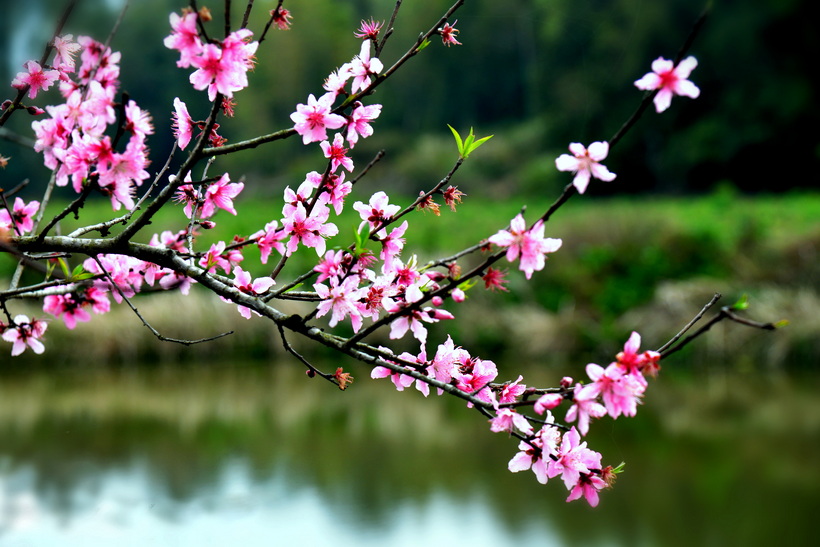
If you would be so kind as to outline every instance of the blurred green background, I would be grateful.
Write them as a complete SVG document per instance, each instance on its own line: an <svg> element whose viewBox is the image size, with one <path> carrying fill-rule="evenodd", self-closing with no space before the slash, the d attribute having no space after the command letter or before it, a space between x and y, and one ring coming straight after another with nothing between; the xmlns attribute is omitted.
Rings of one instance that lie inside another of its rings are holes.
<svg viewBox="0 0 820 547"><path fill-rule="evenodd" d="M596 424L589 440L609 464L627 461L627 471L595 511L578 502L566 505L560 481L541 488L530 473L508 474L504 466L516 451L513 440L487 433L487 425L457 401L425 401L417 392L395 394L388 381L370 381L366 368L293 341L322 368L346 367L357 379L346 393L304 379L267 321L242 319L233 307L196 291L190 298L166 294L137 299L141 312L166 336L195 339L234 329L234 336L190 348L158 342L123 306L70 332L55 320L49 325L46 354L14 359L0 353L0 543L70 545L215 545L237 540L246 545L450 545L467 540L473 545L734 545L807 544L819 504L816 462L820 451L817 365L820 360L820 216L817 81L817 6L805 0L714 1L712 15L691 50L700 63L691 78L703 91L698 100L679 98L660 116L650 110L605 162L619 176L612 184L593 182L586 196L572 200L548 223L547 236L564 238L564 246L529 283L509 264L510 294L488 295L478 286L430 338L441 341L447 332L476 355L496 359L504 380L523 372L527 384L554 385L565 373L581 378L583 363L609 361L633 329L642 332L645 347L659 347L719 291L727 304L749 293L754 319L791 321L775 334L721 324L698 343L666 362L635 419ZM387 154L350 197L364 201L379 188L404 205L442 178L456 158L447 124L496 136L471 157L453 181L467 196L457 213L411 215L407 249L424 261L454 252L496 232L526 204L530 217L547 208L570 178L553 167L569 142L609 139L638 104L642 94L632 86L657 56L673 57L703 6L687 0L540 0L501 2L472 0L458 14L460 48L433 43L371 98L385 106L374 136L352 151L359 167L383 147ZM391 1L292 0L293 30L269 34L248 88L237 94L236 116L221 127L230 143L291 126L288 115L311 93L320 94L323 77L359 51L353 33L362 17L388 18ZM123 53L123 90L153 115L157 131L150 143L155 168L171 144L170 118L172 97L184 97L195 118L206 115L205 95L192 90L161 39L169 33L167 14L184 3L147 0L132 3L112 46ZM318 150L293 139L218 160L213 169L246 180L238 217L218 214L219 234L205 233L201 243L252 233L279 215L282 191L325 163ZM0 26L0 72L9 82L25 60L38 56L60 1L31 0L6 6ZM446 1L405 2L382 61L388 65L449 5ZM0 153L13 158L0 183L9 188L28 176L27 197L33 199L48 175L39 156L0 140ZM81 4L67 31L105 38L123 3L90 0ZM335 221L342 232L329 246L346 245L359 218L349 212ZM180 230L187 224L180 210L168 210L151 228ZM317 256L307 251L289 261L293 276L310 268ZM109 214L106 202L89 203L79 222ZM27 135L31 119L16 114L10 129ZM268 271L251 251L243 266L261 275ZM0 278L9 276L14 264L0 256ZM14 301L13 311L43 315ZM275 3L256 0L258 15ZM79 223L67 219L64 234ZM236 19L245 5L234 1ZM54 211L71 195L62 193Z"/></svg>

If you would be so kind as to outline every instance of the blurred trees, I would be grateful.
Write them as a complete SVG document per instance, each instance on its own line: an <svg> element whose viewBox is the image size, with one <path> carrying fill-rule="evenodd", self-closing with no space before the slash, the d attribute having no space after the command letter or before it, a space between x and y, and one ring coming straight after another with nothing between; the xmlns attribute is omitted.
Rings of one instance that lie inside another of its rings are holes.
<svg viewBox="0 0 820 547"><path fill-rule="evenodd" d="M481 185L493 196L553 192L568 180L554 169L553 160L570 142L608 139L638 104L642 93L632 86L657 56L674 57L704 5L699 1L671 0L661 3L644 0L474 0L459 11L457 26L463 46L446 49L436 42L376 94L385 107L377 127L390 160L373 174L409 191L441 177L455 152L446 123L498 135L467 168L471 188ZM814 56L820 49L815 28L819 7L808 0L718 1L691 52L700 62L691 79L703 90L700 99L675 98L669 111L645 121L615 150L607 165L620 176L615 183L592 185L594 194L634 192L679 193L701 191L728 182L745 191L781 191L796 187L817 187L820 149L814 130L820 121ZM237 95L236 119L222 126L229 140L238 140L290 126L289 113L311 93L319 94L324 76L357 53L360 41L352 36L362 17L389 18L392 0L288 0L294 19L292 31L272 31L260 48L250 87ZM187 70L176 69L174 54L161 45L169 31L168 14L186 3L169 0L132 1L111 47L123 52L123 88L154 116L157 133L151 142L155 162L161 162L172 141L169 129L172 97L179 96L188 101L194 117L205 115L203 99L189 89ZM0 71L8 83L27 58L39 57L62 1L32 0L9 6L2 24ZM285 184L297 185L316 162L295 140L270 146L264 156L245 153L221 161L221 169L246 174L251 188L278 195ZM388 65L412 43L419 29L431 26L450 1L404 2L393 36L381 58ZM68 32L105 37L116 19L122 0L85 0L68 25ZM0 183L8 188L23 178L47 174L38 156L0 140L0 153L13 158ZM251 27L258 35L275 0L259 0ZM213 1L213 35L221 32L222 3ZM31 118L17 116L12 130L26 135ZM376 151L362 144L356 151L364 162ZM233 2L235 21L239 21L245 2Z"/></svg>

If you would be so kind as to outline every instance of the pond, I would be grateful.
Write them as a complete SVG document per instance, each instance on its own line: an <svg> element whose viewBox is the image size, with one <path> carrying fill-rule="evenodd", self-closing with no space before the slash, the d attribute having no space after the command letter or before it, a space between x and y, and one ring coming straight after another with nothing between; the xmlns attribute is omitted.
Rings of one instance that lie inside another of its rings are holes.
<svg viewBox="0 0 820 547"><path fill-rule="evenodd" d="M582 502L564 503L567 493L558 478L542 487L531 472L512 474L505 469L518 444L502 434L491 434L484 418L458 401L423 397L415 391L396 393L389 382L371 380L362 368L347 392L308 378L292 364L234 363L182 367L79 368L11 373L0 378L0 544L5 545L291 545L591 545L743 545L806 544L814 534L814 522L820 503L820 403L817 378L702 370L696 373L667 366L652 384L636 418L595 423L587 440L604 455L604 464L626 463L626 470L593 510ZM546 369L532 372L557 380L564 371Z"/></svg>

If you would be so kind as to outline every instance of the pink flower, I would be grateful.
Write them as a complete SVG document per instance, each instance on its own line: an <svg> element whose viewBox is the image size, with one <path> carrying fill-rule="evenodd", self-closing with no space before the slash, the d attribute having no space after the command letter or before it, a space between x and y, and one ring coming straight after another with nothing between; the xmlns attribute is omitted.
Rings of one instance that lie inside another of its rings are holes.
<svg viewBox="0 0 820 547"><path fill-rule="evenodd" d="M583 495L591 507L597 507L599 500L598 491L608 486L606 482L596 473L581 473L578 481L572 489L570 494L565 501L569 502L579 498Z"/></svg>
<svg viewBox="0 0 820 547"><path fill-rule="evenodd" d="M546 484L548 480L548 463L552 460L549 458L557 453L557 445L560 439L560 435L556 429L549 424L553 423L553 416L548 413L545 424L535 437L529 440L520 442L518 447L520 452L513 457L508 464L508 469L512 472L517 472L532 469L539 483Z"/></svg>
<svg viewBox="0 0 820 547"><path fill-rule="evenodd" d="M360 101L353 104L354 108L348 120L347 127L347 139L352 148L358 141L359 137L366 138L373 134L373 130L370 123L380 115L382 105L378 104L364 106Z"/></svg>
<svg viewBox="0 0 820 547"><path fill-rule="evenodd" d="M37 201L32 201L27 204L19 197L16 197L11 215L7 209L0 210L0 228L5 228L9 230L16 230L21 235L27 233L33 229L34 216L41 204Z"/></svg>
<svg viewBox="0 0 820 547"><path fill-rule="evenodd" d="M165 38L163 44L168 48L180 51L180 58L176 65L180 68L186 68L193 64L193 60L201 53L203 46L198 36L197 21L198 16L196 12L190 12L180 17L175 13L170 14L170 22L172 29L172 34Z"/></svg>
<svg viewBox="0 0 820 547"><path fill-rule="evenodd" d="M488 386L498 375L496 364L491 361L474 358L467 358L456 370L454 374L456 381L456 387L462 391L472 394L477 398L491 404L492 400L492 393ZM468 403L468 407L473 407L472 403Z"/></svg>
<svg viewBox="0 0 820 547"><path fill-rule="evenodd" d="M369 22L362 19L359 30L353 35L358 38L373 40L373 41L377 40L380 31L384 23L382 22L375 22L372 17Z"/></svg>
<svg viewBox="0 0 820 547"><path fill-rule="evenodd" d="M290 11L280 6L275 9L270 11L270 13L273 23L277 25L280 30L289 30L291 23L292 16Z"/></svg>
<svg viewBox="0 0 820 547"><path fill-rule="evenodd" d="M514 402L522 395L527 388L527 386L520 383L523 379L523 376L519 375L517 379L513 382L504 384L499 392L498 403L500 405Z"/></svg>
<svg viewBox="0 0 820 547"><path fill-rule="evenodd" d="M574 427L564 434L559 452L556 459L549 462L548 469L548 476L552 478L560 474L567 489L572 490L578 482L582 473L587 474L594 469L600 470L601 455L587 448L585 442L581 443L578 431Z"/></svg>
<svg viewBox="0 0 820 547"><path fill-rule="evenodd" d="M45 348L40 339L44 334L47 328L46 322L41 320L35 319L29 320L28 316L22 315L14 316L13 325L5 326L2 335L2 339L13 344L11 355L15 356L19 355L28 347L37 354L42 354Z"/></svg>
<svg viewBox="0 0 820 547"><path fill-rule="evenodd" d="M237 212L233 204L233 198L236 198L244 188L244 183L234 183L230 182L228 173L225 173L219 180L209 185L205 193L201 214L201 218L209 218L214 214L217 208L222 209L236 216Z"/></svg>
<svg viewBox="0 0 820 547"><path fill-rule="evenodd" d="M235 92L243 89L248 86L247 72L253 65L253 56L258 46L258 42L248 42L253 33L247 29L241 29L228 35L220 46L213 44L204 45L199 55L191 59L191 64L198 69L190 75L189 80L196 90L203 90L207 88L209 100L214 101L218 92L229 99Z"/></svg>
<svg viewBox="0 0 820 547"><path fill-rule="evenodd" d="M282 229L286 235L290 235L287 245L286 255L290 255L296 251L300 242L303 246L314 248L319 256L323 255L326 249L325 237L335 236L339 230L334 224L327 222L330 209L317 203L309 217L304 206L300 202L292 213L284 218Z"/></svg>
<svg viewBox="0 0 820 547"><path fill-rule="evenodd" d="M352 159L346 156L348 149L344 147L344 139L342 135L337 133L334 138L332 146L326 139L319 144L322 149L325 157L331 160L331 172L334 172L341 166L350 172L354 169L354 165Z"/></svg>
<svg viewBox="0 0 820 547"><path fill-rule="evenodd" d="M274 220L266 224L263 230L257 232L250 236L251 239L256 239L261 254L260 261L264 264L266 264L270 254L274 249L284 256L285 250L284 246L281 242L287 235L284 231L277 230L278 222Z"/></svg>
<svg viewBox="0 0 820 547"><path fill-rule="evenodd" d="M563 400L563 395L559 393L548 393L541 396L534 404L534 411L540 415L547 411L555 408L560 405Z"/></svg>
<svg viewBox="0 0 820 547"><path fill-rule="evenodd" d="M15 88L22 90L28 87L28 97L33 100L40 90L48 90L54 82L59 79L60 73L56 70L43 70L39 63L32 60L26 62L24 66L27 72L19 72L13 80L11 85Z"/></svg>
<svg viewBox="0 0 820 547"><path fill-rule="evenodd" d="M264 277L251 281L251 277L250 273L243 270L237 265L233 271L234 279L233 283L235 288L243 293L255 296L261 295L265 293L275 284L275 280L269 277ZM252 310L245 306L237 305L238 310L241 315L247 319L250 319Z"/></svg>
<svg viewBox="0 0 820 547"><path fill-rule="evenodd" d="M497 411L496 417L490 420L492 432L503 432L501 431L511 432L514 427L526 435L532 435L533 429L526 417L512 409L507 408L503 408Z"/></svg>
<svg viewBox="0 0 820 547"><path fill-rule="evenodd" d="M400 254L403 249L406 240L403 236L408 228L408 224L405 219L399 226L395 228L386 236L380 240L382 247L380 255L381 260L389 267L391 267L395 258Z"/></svg>
<svg viewBox="0 0 820 547"><path fill-rule="evenodd" d="M317 100L311 93L308 98L308 105L298 104L296 111L289 116L295 123L294 130L303 137L303 144L327 140L327 129L338 129L346 125L346 119L342 116L331 113L331 108L334 98L334 94L325 94Z"/></svg>
<svg viewBox="0 0 820 547"><path fill-rule="evenodd" d="M365 90L371 85L371 77L381 72L383 65L379 58L370 58L370 52L371 40L365 40L362 45L359 55L353 58L350 64L350 72L354 79L351 88L352 93Z"/></svg>
<svg viewBox="0 0 820 547"><path fill-rule="evenodd" d="M360 213L362 220L368 223L372 231L373 230L380 228L388 221L392 219L394 215L400 211L400 205L389 205L389 198L385 192L379 191L372 195L367 206L362 202L358 202L354 203L353 208ZM379 237L384 237L386 234L383 228L378 231Z"/></svg>
<svg viewBox="0 0 820 547"><path fill-rule="evenodd" d="M693 56L689 56L674 67L672 61L660 57L651 64L652 71L633 83L637 88L643 90L659 90L653 99L657 112L661 113L670 106L673 95L686 96L695 99L701 94L699 88L687 79L697 65L697 61Z"/></svg>
<svg viewBox="0 0 820 547"><path fill-rule="evenodd" d="M627 374L617 363L613 363L605 369L596 364L588 364L586 368L587 374L593 382L583 387L586 397L594 397L601 396L609 414L613 419L618 417L622 413L626 416L634 416L636 412L636 407L645 390L646 384L638 379L643 377Z"/></svg>
<svg viewBox="0 0 820 547"><path fill-rule="evenodd" d="M110 303L105 293L93 287L88 287L82 292L59 295L50 295L45 297L43 311L62 318L67 328L73 330L78 322L85 322L90 321L90 316L85 308L90 305L96 314L107 313L110 308Z"/></svg>
<svg viewBox="0 0 820 547"><path fill-rule="evenodd" d="M658 352L649 350L639 353L641 338L638 332L633 332L624 346L624 350L616 355L616 360L619 366L623 368L627 374L634 375L640 381L646 385L646 381L642 374L650 374L654 376L660 368L658 362L661 357Z"/></svg>
<svg viewBox="0 0 820 547"><path fill-rule="evenodd" d="M128 102L125 108L126 121L125 130L128 131L137 138L144 140L147 135L155 133L151 121L151 117L149 113L139 108L134 100Z"/></svg>
<svg viewBox="0 0 820 547"><path fill-rule="evenodd" d="M344 180L346 173L342 172L338 174L330 173L325 179L323 189L323 193L319 198L333 206L334 210L337 215L341 214L344 206L344 201L346 197L352 190L352 183ZM319 175L319 181L323 178Z"/></svg>
<svg viewBox="0 0 820 547"><path fill-rule="evenodd" d="M193 129L193 121L188 112L186 104L176 96L173 103L175 111L172 115L172 125L174 135L181 150L184 150L191 140Z"/></svg>
<svg viewBox="0 0 820 547"><path fill-rule="evenodd" d="M320 283L313 284L318 296L324 300L318 305L316 317L320 317L332 311L330 326L333 327L346 317L350 316L352 326L356 333L361 328L363 320L357 306L358 301L363 297L366 291L358 287L359 277L354 275L347 277L340 285L336 278L330 278L330 288Z"/></svg>
<svg viewBox="0 0 820 547"><path fill-rule="evenodd" d="M68 34L61 37L56 35L53 42L56 53L52 64L60 71L64 73L69 73L74 71L75 67L75 63L74 56L81 48L80 44L73 42L73 34Z"/></svg>
<svg viewBox="0 0 820 547"><path fill-rule="evenodd" d="M576 173L572 183L582 195L587 187L591 176L608 182L613 180L617 177L599 162L604 160L608 154L609 146L607 142L593 142L588 149L579 143L571 143L568 148L574 155L563 154L554 161L559 171L570 171Z"/></svg>
<svg viewBox="0 0 820 547"><path fill-rule="evenodd" d="M438 31L442 39L442 41L445 46L456 45L462 45L458 40L457 42L456 36L460 31L453 26L458 22L454 21L453 25L448 24L450 23L445 23L443 27L439 28Z"/></svg>
<svg viewBox="0 0 820 547"><path fill-rule="evenodd" d="M578 419L578 428L583 435L586 435L589 429L590 418L598 418L606 414L606 408L595 400L597 395L588 390L584 390L584 386L580 384L576 384L573 397L573 404L569 409L565 418L567 422L572 422Z"/></svg>
<svg viewBox="0 0 820 547"><path fill-rule="evenodd" d="M219 242L211 245L210 249L202 256L198 262L199 266L211 273L215 272L217 268L222 268L226 274L230 273L232 265L230 261L224 256L226 245L224 241Z"/></svg>
<svg viewBox="0 0 820 547"><path fill-rule="evenodd" d="M487 240L501 247L507 247L506 259L512 262L520 257L520 269L525 272L526 279L530 279L534 271L540 271L545 266L546 254L557 251L562 246L562 239L544 238L544 223L540 220L535 223L531 230L526 230L526 224L523 217L520 213L510 222L510 230L501 230Z"/></svg>
<svg viewBox="0 0 820 547"><path fill-rule="evenodd" d="M415 380L412 376L392 371L394 370L381 366L376 366L371 372L371 378L376 379L389 377L396 387L397 391L402 391L407 387L411 386Z"/></svg>

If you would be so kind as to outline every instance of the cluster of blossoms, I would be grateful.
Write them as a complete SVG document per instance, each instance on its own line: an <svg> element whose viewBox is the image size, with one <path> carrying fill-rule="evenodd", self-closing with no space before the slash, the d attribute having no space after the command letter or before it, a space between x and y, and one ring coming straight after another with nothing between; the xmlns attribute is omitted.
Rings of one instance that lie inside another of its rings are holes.
<svg viewBox="0 0 820 547"><path fill-rule="evenodd" d="M118 210L123 206L130 210L134 207L135 185L139 186L149 176L145 169L148 165L146 136L154 132L150 116L133 101L121 106L124 117L123 128L128 139L123 151L116 151L116 145L106 133L109 126L117 121L115 100L118 88L120 54L112 51L93 39L82 36L74 43L71 35L55 38L54 72L58 73L60 92L65 101L61 104L46 107L49 118L31 123L36 136L35 150L43 153L45 166L55 171L56 185L65 186L70 182L78 194L89 184L94 184L99 191L110 197L113 209ZM40 80L18 76L14 82L31 86L30 96ZM71 76L75 69L74 53L81 51L81 63L74 80Z"/></svg>
<svg viewBox="0 0 820 547"><path fill-rule="evenodd" d="M390 378L398 391L413 386L425 396L429 396L430 384L418 378L419 373L431 379L454 386L495 412L495 417L490 420L490 431L513 434L520 439L519 452L509 461L508 470L516 472L532 469L539 483L546 484L549 478L560 476L570 493L567 502L584 497L591 506L598 504L598 491L612 484L619 469L601 465L601 454L589 448L580 438L588 433L590 420L609 414L613 419L622 416L634 416L647 385L645 375L656 375L661 354L653 351L640 352L640 335L634 331L614 362L605 369L595 364L589 364L586 371L591 381L587 384L575 383L568 377L562 379L560 388L552 390L538 390L524 385L522 375L512 382L495 383L498 373L495 363L469 355L469 351L455 345L450 337L438 347L431 359L423 347L418 356L403 352L393 362L398 368L376 367L371 371L371 378ZM569 427L556 423L551 411L567 400L570 404L565 418L566 422L577 422L577 427ZM523 405L530 405L543 419L534 419L517 411ZM544 394L533 401L532 396L540 392ZM541 426L536 432L533 422Z"/></svg>
<svg viewBox="0 0 820 547"><path fill-rule="evenodd" d="M326 317L331 328L347 320L359 337L367 319L376 327L390 324L389 339L400 339L409 333L419 342L419 352L395 354L383 347L377 354L390 367L378 366L371 371L371 378L390 378L398 391L413 386L427 398L433 384L440 394L453 390L490 417L490 429L519 438L519 451L507 464L511 472L531 469L542 484L559 475L569 493L568 501L584 497L592 507L598 504L598 492L611 484L618 470L601 464L602 456L582 441L594 418L634 416L647 386L646 376L658 372L660 353L640 350L640 336L634 332L614 361L606 367L588 363L586 384L565 377L556 389L538 389L524 385L522 376L511 382L497 383L498 370L494 362L473 356L449 337L428 353L428 324L455 318L443 305L463 302L474 280L463 281L455 258L436 266L420 266L416 256L402 257L408 225L404 210L381 191L351 205L361 218L355 246L328 249L328 239L340 233L330 214L341 215L354 184L344 178L356 168L349 153L361 139L370 137L383 106L361 103L385 67L371 52L383 25L372 20L363 22L355 36L363 40L358 55L329 74L318 99L312 94L290 116L305 146L316 142L328 164L323 172L310 171L296 189L285 187L281 215L248 237L213 243L206 251L194 251L197 228L214 229L213 217L220 209L237 216L234 201L246 186L227 175L193 182L190 170L181 181L172 175L170 188L189 221L184 231L155 233L148 244L184 257L199 279L210 276L235 290L234 302L243 317L250 319L271 292L286 260L301 248L313 249L319 258L312 292L299 292L301 299L318 303L307 319ZM89 38L66 36L54 39L56 55L50 68L31 61L11 84L34 98L57 82L65 103L45 108L50 117L32 124L37 138L35 146L61 186L71 183L78 193L92 186L110 196L114 208L134 209L134 187L147 178L146 136L154 132L150 117L133 102L116 105L120 55ZM79 276L44 298L43 311L63 320L68 329L110 309L109 292L118 304L148 286L187 294L194 280L177 271L126 255L97 253L83 262ZM172 33L163 40L166 47L180 52L177 67L195 69L188 79L196 90L206 90L211 102L222 96L222 111L231 116L233 94L246 87L258 45L247 28L232 32L222 41L207 40L200 13L188 11L170 16ZM481 275L486 289L503 290L505 272L489 266L502 257L518 264L527 279L545 267L547 255L559 250L563 240L545 237L545 221L539 218L529 229L521 213L479 247L501 249L471 275ZM640 89L657 91L654 100L658 113L667 108L674 94L697 97L700 90L686 79L697 64L692 56L676 66L661 58L652 63L653 71L634 83ZM617 177L602 164L609 152L609 142L594 142L587 147L577 142L555 160L556 169L574 173L572 185L582 195L593 178L610 182ZM2 339L12 343L12 356L29 349L42 354L46 322L20 314L0 324ZM30 233L40 202L16 199L12 210L0 210L0 235ZM205 122L194 122L182 100L174 99L173 130L180 150L189 146L195 125L205 130ZM440 214L432 196L439 192L453 212L464 194L443 182L428 193L423 192L413 206ZM259 248L261 264L267 264L274 250L280 257L273 274L254 279L241 265L246 248ZM128 142L121 153L106 133L120 107ZM436 31L445 46L460 44L455 26L446 23ZM269 14L280 30L289 28L291 14L280 5ZM340 367L330 376L343 389L353 378ZM565 402L569 405L564 420L573 427L555 422L553 411ZM224 142L213 123L209 140L214 147ZM75 53L81 52L82 64L73 80ZM538 418L518 411L530 405ZM369 240L379 246L378 252L365 247Z"/></svg>
<svg viewBox="0 0 820 547"><path fill-rule="evenodd" d="M258 42L251 42L252 32L246 28L231 32L222 42L204 43L200 38L198 28L199 15L195 12L189 11L181 16L175 13L171 13L170 20L172 34L165 38L164 44L167 48L179 51L180 55L177 66L181 68L193 67L197 69L189 77L190 82L196 90L207 90L209 100L214 101L218 92L228 98L233 97L233 93L241 90L248 86L247 72L253 68L255 53L258 47Z"/></svg>

